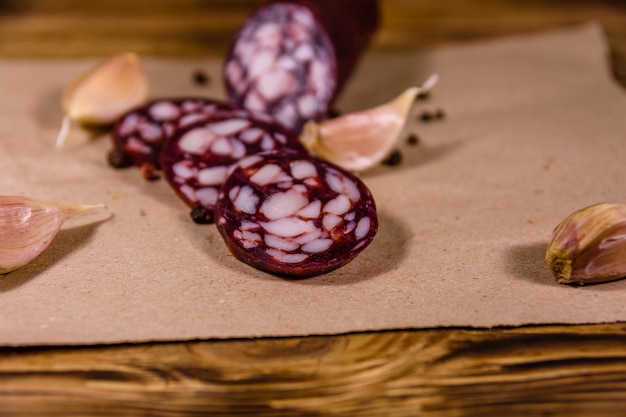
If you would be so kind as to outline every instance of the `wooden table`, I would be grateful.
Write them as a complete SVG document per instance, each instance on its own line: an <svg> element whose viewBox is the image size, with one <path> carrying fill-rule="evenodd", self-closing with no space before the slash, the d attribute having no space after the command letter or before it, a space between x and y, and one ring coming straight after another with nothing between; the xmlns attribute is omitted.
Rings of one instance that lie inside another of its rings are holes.
<svg viewBox="0 0 626 417"><path fill-rule="evenodd" d="M460 328L395 331L331 336L249 340L204 341L82 347L0 348L0 416L88 415L127 416L217 415L292 416L334 415L339 416L626 416L626 323L595 325L563 326L556 325L480 330ZM108 55L128 48L144 55L193 56L223 53L231 34L256 3L251 0L212 1L174 0L101 0L85 2L69 0L0 0L0 57L54 57ZM611 47L614 72L619 81L626 84L626 7L622 1L458 0L386 0L384 26L373 48L388 49L427 48L497 36L576 24L594 19L603 24Z"/></svg>

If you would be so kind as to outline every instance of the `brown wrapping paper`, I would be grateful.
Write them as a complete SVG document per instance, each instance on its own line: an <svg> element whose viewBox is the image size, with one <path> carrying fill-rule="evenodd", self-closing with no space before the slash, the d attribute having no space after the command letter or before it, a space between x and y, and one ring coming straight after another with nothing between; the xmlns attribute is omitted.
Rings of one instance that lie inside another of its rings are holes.
<svg viewBox="0 0 626 417"><path fill-rule="evenodd" d="M69 80L98 61L90 60L0 60L0 193L89 204L106 203L107 209L82 215L67 222L53 244L31 264L0 279L0 345L81 344L220 338L300 335L439 326L490 326L547 323L587 323L625 320L626 280L579 288L557 285L542 260L551 229L573 210L601 201L626 202L626 95L610 76L603 33L592 24L565 30L450 47L419 53L380 53L368 55L337 106L347 112L383 102L436 71L441 78L430 99L416 103L404 134L417 133L422 141L417 145L400 144L404 159L400 166L376 168L362 176L378 202L381 229L375 240L353 263L326 275L299 281L284 280L253 269L231 257L214 227L192 224L187 209L163 181L145 182L135 169L115 171L104 160L111 143L105 133L96 134L89 143L59 152L53 148L62 117L59 105L60 91ZM219 61L144 59L154 97L192 95L223 97ZM214 78L209 88L193 86L191 73L201 67ZM418 120L422 111L444 109L445 119L425 123ZM72 138L82 140L89 135L82 129L73 129Z"/></svg>

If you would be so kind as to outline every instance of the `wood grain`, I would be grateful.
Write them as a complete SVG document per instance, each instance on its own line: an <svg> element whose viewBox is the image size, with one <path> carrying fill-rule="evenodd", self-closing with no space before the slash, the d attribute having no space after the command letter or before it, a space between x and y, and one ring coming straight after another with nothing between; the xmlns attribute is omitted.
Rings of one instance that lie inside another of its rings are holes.
<svg viewBox="0 0 626 417"><path fill-rule="evenodd" d="M626 403L626 324L587 326L547 326L492 330L446 329L373 333L320 337L151 344L82 348L3 349L0 358L0 413L4 416L90 415L127 416L215 415L296 416L506 416L553 415L582 416L623 416Z"/></svg>
<svg viewBox="0 0 626 417"><path fill-rule="evenodd" d="M0 348L0 416L229 416L478 416L624 416L626 411L626 323L577 326L536 326L494 329L432 329L330 336L248 340L206 341L82 347ZM143 55L184 56L223 54L235 29L258 2L251 0L91 0L0 0L0 56L13 58L109 55L124 50L133 50ZM626 84L626 5L623 1L541 0L438 0L385 0L383 28L373 47L380 50L419 49L572 25L594 20L603 24L610 46L615 78Z"/></svg>
<svg viewBox="0 0 626 417"><path fill-rule="evenodd" d="M131 50L143 55L172 56L191 56L224 55L235 31L261 0L213 0L209 1L185 0L89 0L0 0L0 57L43 57L108 56L124 50ZM372 46L375 50L398 50L430 48L446 44L473 41L490 37L516 34L580 24L594 20L602 24L611 48L614 71L618 80L624 83L626 73L626 3L620 0L591 1L587 0L482 0L478 3L471 0L382 0L383 19L380 32Z"/></svg>

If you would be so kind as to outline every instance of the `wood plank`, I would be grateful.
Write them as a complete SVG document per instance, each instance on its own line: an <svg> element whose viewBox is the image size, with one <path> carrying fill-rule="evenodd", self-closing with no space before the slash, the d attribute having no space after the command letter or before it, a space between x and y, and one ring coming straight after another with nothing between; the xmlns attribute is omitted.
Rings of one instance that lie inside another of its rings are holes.
<svg viewBox="0 0 626 417"><path fill-rule="evenodd" d="M371 333L320 337L149 344L78 348L4 349L0 351L0 413L4 416L87 415L128 416L139 415L168 416L173 414L283 416L320 415L353 416L442 416L446 415L507 416L552 415L583 416L622 416L626 406L626 324L581 326L546 326L489 330L451 329Z"/></svg>
<svg viewBox="0 0 626 417"><path fill-rule="evenodd" d="M235 31L260 1L244 0L200 2L192 0L136 0L131 2L122 0L92 0L87 2L75 0L2 0L0 6L0 57L61 57L106 56L130 49L142 55L174 56L223 56ZM504 36L578 24L594 20L603 25L612 51L615 74L621 83L626 75L626 11L621 1L609 0L601 2L556 0L542 1L483 0L478 4L469 0L443 0L435 2L408 0L384 0L382 10L383 20L380 32L372 46L376 50L424 49L452 43L468 42L495 36Z"/></svg>
<svg viewBox="0 0 626 417"><path fill-rule="evenodd" d="M76 56L108 54L118 52L121 46L133 47L139 54L192 55L221 52L236 29L259 1L245 0L199 2L191 0L161 0L153 1L93 0L88 2L72 0L4 0L0 5L3 23L0 27L0 56ZM603 24L617 43L626 44L626 15L622 2L614 0L601 2L556 0L540 1L484 0L478 3L467 0L442 0L435 2L408 0L386 0L382 2L383 21L380 35L374 47L383 49L431 47L443 43L465 41L575 24L595 20Z"/></svg>

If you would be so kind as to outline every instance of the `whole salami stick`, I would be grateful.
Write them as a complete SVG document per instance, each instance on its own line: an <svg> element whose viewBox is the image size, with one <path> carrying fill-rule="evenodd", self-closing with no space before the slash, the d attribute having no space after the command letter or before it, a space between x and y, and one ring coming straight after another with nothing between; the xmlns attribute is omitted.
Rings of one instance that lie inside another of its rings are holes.
<svg viewBox="0 0 626 417"><path fill-rule="evenodd" d="M307 120L319 120L327 114L330 106L342 89L379 24L379 6L377 0L303 0L281 1L271 0L249 17L235 36L224 66L224 78L229 97L236 107L267 114L284 127L298 133Z"/></svg>

